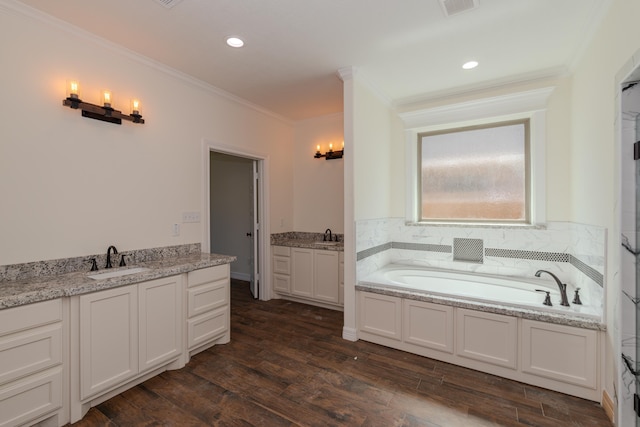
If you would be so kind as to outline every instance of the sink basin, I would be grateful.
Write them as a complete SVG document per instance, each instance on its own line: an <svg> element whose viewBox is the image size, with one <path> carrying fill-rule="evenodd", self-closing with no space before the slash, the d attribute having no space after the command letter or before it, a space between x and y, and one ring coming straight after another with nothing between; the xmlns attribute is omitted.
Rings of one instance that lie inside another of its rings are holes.
<svg viewBox="0 0 640 427"><path fill-rule="evenodd" d="M111 278L124 276L139 273L150 270L149 268L139 267L132 268L114 271L92 274L88 275L89 278L96 280L101 280Z"/></svg>
<svg viewBox="0 0 640 427"><path fill-rule="evenodd" d="M339 242L327 241L318 241L314 243L314 244L322 246L335 246L339 244Z"/></svg>

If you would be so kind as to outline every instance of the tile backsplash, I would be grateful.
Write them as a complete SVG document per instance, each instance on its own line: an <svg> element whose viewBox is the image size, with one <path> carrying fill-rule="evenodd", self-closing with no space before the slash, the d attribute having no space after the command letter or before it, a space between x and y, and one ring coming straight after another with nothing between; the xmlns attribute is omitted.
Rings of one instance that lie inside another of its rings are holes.
<svg viewBox="0 0 640 427"><path fill-rule="evenodd" d="M605 269L606 228L565 222L550 222L543 226L527 227L517 227L446 225L431 225L407 223L403 217L356 221L357 278L361 279L388 263L405 263L457 270L510 276L533 277L537 269L546 269L555 273L574 288L580 286L582 295L594 301L602 301ZM474 242L474 256L466 262L454 256L456 245L465 244Z"/></svg>

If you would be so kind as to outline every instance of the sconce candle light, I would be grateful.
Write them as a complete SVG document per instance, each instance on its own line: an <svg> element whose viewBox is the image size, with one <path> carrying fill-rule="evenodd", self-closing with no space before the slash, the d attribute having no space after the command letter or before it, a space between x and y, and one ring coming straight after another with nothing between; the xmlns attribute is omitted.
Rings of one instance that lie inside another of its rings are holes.
<svg viewBox="0 0 640 427"><path fill-rule="evenodd" d="M325 158L325 160L339 159L343 157L344 151L344 141L343 144L342 150L339 150L333 151L333 145L331 142L329 145L329 151L323 154L320 151L320 145L317 145L317 150L314 156L314 158L318 159L319 158Z"/></svg>
<svg viewBox="0 0 640 427"><path fill-rule="evenodd" d="M128 115L124 114L120 111L113 108L113 96L110 90L103 90L101 95L102 99L102 106L89 103L82 101L79 96L79 83L76 81L71 81L68 85L68 94L67 98L63 100L63 106L67 106L73 109L81 109L83 118L85 117L117 124L121 124L123 119L135 123L144 124L145 122L140 114L139 101L137 100L132 101L132 114Z"/></svg>

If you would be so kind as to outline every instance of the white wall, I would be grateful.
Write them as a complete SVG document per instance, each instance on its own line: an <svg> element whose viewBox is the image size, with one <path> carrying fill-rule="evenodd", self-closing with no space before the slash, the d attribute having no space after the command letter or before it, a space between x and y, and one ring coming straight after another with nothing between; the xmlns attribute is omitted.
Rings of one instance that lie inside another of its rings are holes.
<svg viewBox="0 0 640 427"><path fill-rule="evenodd" d="M637 19L640 14L640 3L634 0L614 0L605 19L577 65L573 78L571 93L571 111L572 131L571 140L572 166L571 177L573 184L571 200L574 221L605 226L608 230L607 267L605 286L607 306L606 375L604 386L611 397L620 396L619 391L614 391L614 384L618 383L620 360L619 342L620 338L620 281L619 277L620 257L620 166L618 112L621 80L638 64L638 57L632 58L640 48L640 27Z"/></svg>
<svg viewBox="0 0 640 427"><path fill-rule="evenodd" d="M354 116L353 123L355 160L354 165L354 210L355 220L374 218L381 218L390 216L392 203L391 190L394 181L391 169L392 141L397 141L392 136L392 129L397 129L394 125L392 108L382 99L362 80L357 77L354 80Z"/></svg>
<svg viewBox="0 0 640 427"><path fill-rule="evenodd" d="M292 150L293 128L289 122L239 102L217 90L59 22L11 3L0 2L0 51L2 55L2 102L0 106L0 193L2 197L0 216L0 265L101 253L111 244L125 250L201 242L201 224L182 224L180 237L171 237L171 225L180 221L183 211L201 211L202 177L201 142L204 138L267 153L288 153ZM62 106L66 79L80 79L83 99L97 104L100 89L109 87L115 96L114 107L128 112L128 99L135 96L142 100L142 112L147 124L136 125L125 121L121 126L80 117L79 111ZM292 224L293 220L291 156L272 155L269 184L272 230L281 230L280 223Z"/></svg>
<svg viewBox="0 0 640 427"><path fill-rule="evenodd" d="M337 233L344 233L344 159L329 160L313 158L317 145L320 145L320 152L325 153L332 142L334 151L342 149L344 124L342 113L299 121L295 123L294 150L294 166L293 201L294 217L293 229L297 231L310 232L323 232L328 228Z"/></svg>

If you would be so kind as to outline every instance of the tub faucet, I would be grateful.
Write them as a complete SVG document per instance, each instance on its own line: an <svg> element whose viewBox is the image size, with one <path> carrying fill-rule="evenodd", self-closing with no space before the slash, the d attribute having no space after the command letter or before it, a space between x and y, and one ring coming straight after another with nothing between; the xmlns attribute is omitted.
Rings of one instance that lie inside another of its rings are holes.
<svg viewBox="0 0 640 427"><path fill-rule="evenodd" d="M329 236L329 237L328 241L332 241L332 233L330 228L328 228L325 232L323 237L323 241L327 241L327 232Z"/></svg>
<svg viewBox="0 0 640 427"><path fill-rule="evenodd" d="M554 274L546 270L538 270L535 274L536 277L540 277L542 273L546 273L550 275L554 279L558 286L560 291L561 299L561 305L564 306L569 306L570 304L569 305L566 289L567 285L561 282L559 278Z"/></svg>
<svg viewBox="0 0 640 427"><path fill-rule="evenodd" d="M105 268L112 268L111 257L111 251L113 248L113 255L118 254L118 252L115 246L112 245L108 247L106 264Z"/></svg>

